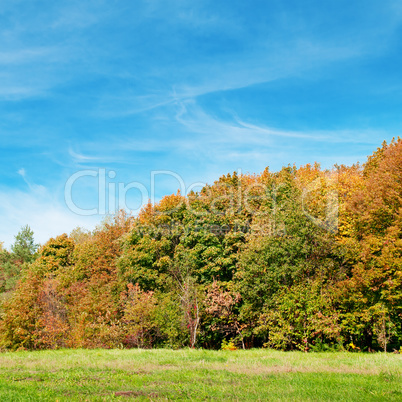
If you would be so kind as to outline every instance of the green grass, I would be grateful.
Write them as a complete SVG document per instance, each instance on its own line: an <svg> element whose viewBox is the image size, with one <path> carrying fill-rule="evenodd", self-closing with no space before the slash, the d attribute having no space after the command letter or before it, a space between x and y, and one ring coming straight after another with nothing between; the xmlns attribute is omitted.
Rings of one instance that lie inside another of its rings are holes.
<svg viewBox="0 0 402 402"><path fill-rule="evenodd" d="M402 401L402 355L386 354L319 353L283 352L268 350L224 351L190 350L158 350L69 350L4 353L0 354L0 401L59 400L95 401L126 400L134 397L143 400L237 400L348 401Z"/></svg>

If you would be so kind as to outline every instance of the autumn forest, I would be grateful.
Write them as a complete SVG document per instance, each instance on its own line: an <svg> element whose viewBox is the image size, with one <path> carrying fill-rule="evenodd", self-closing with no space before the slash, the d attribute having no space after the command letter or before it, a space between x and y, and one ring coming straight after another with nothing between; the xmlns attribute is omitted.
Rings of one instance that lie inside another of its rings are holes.
<svg viewBox="0 0 402 402"><path fill-rule="evenodd" d="M32 231L26 225L17 236L10 250L0 250L0 289L1 293L0 348L4 350L74 348L171 348L198 347L216 349L229 345L235 348L269 347L284 350L321 351L326 350L387 351L400 350L402 337L402 138L380 146L364 163L324 170L316 164L297 167L289 165L274 173L267 168L260 174L228 174L199 191L183 195L178 193L164 197L159 203L146 205L138 216L133 217L122 211L112 219L106 219L92 233L80 228L52 239L39 248L35 244Z"/></svg>

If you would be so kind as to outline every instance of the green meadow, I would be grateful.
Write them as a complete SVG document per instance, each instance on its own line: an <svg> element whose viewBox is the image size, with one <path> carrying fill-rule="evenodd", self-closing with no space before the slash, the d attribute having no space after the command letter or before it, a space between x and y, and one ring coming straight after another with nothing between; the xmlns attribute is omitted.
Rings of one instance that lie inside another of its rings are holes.
<svg viewBox="0 0 402 402"><path fill-rule="evenodd" d="M341 401L402 401L402 355L378 353L371 354L359 353L318 353L286 352L262 349L227 351L196 350L192 349L178 350L155 349L151 350L132 349L128 350L90 350L66 350L25 352L27 351L0 353L0 401L102 401L135 399L142 400L244 400Z"/></svg>

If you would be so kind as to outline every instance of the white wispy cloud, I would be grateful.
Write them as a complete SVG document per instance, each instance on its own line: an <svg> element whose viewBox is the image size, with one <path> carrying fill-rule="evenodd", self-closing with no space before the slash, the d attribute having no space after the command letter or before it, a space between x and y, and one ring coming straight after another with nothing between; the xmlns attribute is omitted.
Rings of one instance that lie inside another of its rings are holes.
<svg viewBox="0 0 402 402"><path fill-rule="evenodd" d="M5 16L0 32L0 101L4 101L0 127L5 156L3 169L12 160L12 174L5 174L6 182L14 179L13 187L21 189L0 188L0 239L9 243L22 225L30 224L41 241L85 223L87 218L75 216L67 210L61 197L66 177L78 170L104 166L122 173L123 179L133 177L146 184L151 169L170 167L196 181L209 179L237 167L256 172L273 163L275 168L287 163L313 161L318 156L323 163L363 161L367 148L372 149L378 145L378 138L387 138L393 133L372 129L348 129L349 120L354 128L359 126L358 118L349 114L346 119L322 116L323 128L331 118L333 130L308 129L313 126L308 116L303 116L303 129L287 129L286 117L268 119L269 107L261 114L248 112L273 98L262 98L274 85L262 85L276 81L304 83L330 80L342 83L337 72L340 66L346 72L351 65L357 72L398 48L402 16L401 1L384 0L380 7L371 1L363 11L359 5L351 5L351 17L343 21L344 10L338 9L334 16L317 2L317 10L311 16L303 9L295 10L284 4L261 7L268 20L253 24L258 15L249 9L243 19L240 4L216 5L204 1L160 0L105 2L77 0L50 2L38 12L38 3L4 0L0 14ZM388 91L400 92L399 80L385 82L375 73L379 83L372 92L380 99ZM261 99L236 102L242 89L259 85ZM83 202L95 191L83 182L79 190ZM364 111L360 120L370 127L369 111ZM345 111L338 99L327 101ZM36 181L31 168L42 177ZM313 108L305 107L305 112L314 113ZM333 21L342 22L338 28Z"/></svg>
<svg viewBox="0 0 402 402"><path fill-rule="evenodd" d="M357 143L363 140L369 141L373 136L378 136L381 132L377 130L354 130L350 129L332 130L310 130L306 131L286 130L250 123L242 120L234 114L232 121L226 121L213 116L207 113L193 101L181 102L175 119L188 130L192 132L206 135L215 143L223 143L230 146L237 146L245 143L258 146L271 145L274 137L283 138L287 138L302 139L332 143ZM201 141L206 141L203 137Z"/></svg>
<svg viewBox="0 0 402 402"><path fill-rule="evenodd" d="M352 25L344 31L340 30L324 37L312 33L311 27L305 26L286 35L267 29L252 38L252 46L242 47L228 54L215 54L196 61L187 62L182 60L180 64L152 67L154 82L143 93L140 88L134 93L124 95L123 99L116 99L116 95L104 94L98 106L98 115L106 118L138 114L166 106L175 102L195 99L204 95L220 92L237 90L274 81L279 79L308 76L310 72L318 71L322 74L323 69L351 60L373 56L377 57L387 51L401 24L401 15L393 11L396 6L395 1L384 2L381 13L370 13L378 19L376 24L370 24L370 18L357 29ZM171 24L185 24L185 21L195 27L202 27L217 34L220 26L224 26L224 32L232 38L240 38L245 27L223 16L209 13L197 2L190 6L180 2L172 2L167 6L158 1L147 2L142 17L151 19L164 17L162 21L166 24L169 16L172 12ZM297 18L288 13L287 25L297 24ZM149 96L149 90L158 92ZM148 77L149 70L144 73ZM160 88L167 88L163 92Z"/></svg>
<svg viewBox="0 0 402 402"><path fill-rule="evenodd" d="M42 62L45 60L54 60L56 54L60 55L60 49L55 47L33 47L29 48L24 48L13 50L4 51L0 51L0 64L4 65L17 64L24 64L38 62L36 61Z"/></svg>
<svg viewBox="0 0 402 402"><path fill-rule="evenodd" d="M78 226L85 227L92 230L99 221L99 217L85 217L76 215L67 209L63 203L57 202L53 199L49 191L45 194L41 194L35 191L17 191L9 189L5 190L0 190L0 219L2 223L0 227L0 238L8 248L14 241L14 237L22 227L28 224L34 232L34 236L36 241L42 244L46 242L50 237L54 237L63 233L68 233Z"/></svg>
<svg viewBox="0 0 402 402"><path fill-rule="evenodd" d="M299 40L281 47L265 45L242 54L223 59L219 58L197 63L193 65L175 66L175 74L182 77L174 81L170 78L171 72L169 68L160 67L158 80L155 80L151 89L155 94L138 92L134 93L124 93L119 96L115 94L103 94L93 114L103 118L112 118L143 113L179 102L190 100L209 94L226 91L233 91L282 79L300 75L314 69L333 63L359 56L361 53L359 49L352 46L335 46L329 47L325 44L313 43ZM167 88L164 92L158 86Z"/></svg>
<svg viewBox="0 0 402 402"><path fill-rule="evenodd" d="M46 189L43 185L39 185L35 183L30 181L26 172L25 168L20 168L17 172L22 178L33 194L39 195L42 196L46 194L47 193Z"/></svg>
<svg viewBox="0 0 402 402"><path fill-rule="evenodd" d="M68 149L68 153L72 159L74 163L81 163L99 161L103 161L104 159L103 157L98 155L98 156L85 155L81 153L75 152L71 147Z"/></svg>
<svg viewBox="0 0 402 402"><path fill-rule="evenodd" d="M59 187L47 187L34 183L28 179L28 172L23 167L17 172L23 179L26 184L26 189L20 189L4 187L0 188L0 220L2 223L0 227L0 239L8 247L13 243L14 237L22 227L28 224L34 232L36 241L43 244L51 237L70 232L77 226L85 227L92 230L99 222L101 218L100 216L83 216L73 213L68 207L63 197L59 196L63 194Z"/></svg>
<svg viewBox="0 0 402 402"><path fill-rule="evenodd" d="M11 84L7 84L3 85L0 84L0 100L10 101L15 100L21 100L42 95L46 92L46 86L27 85L23 86L16 83L15 85Z"/></svg>

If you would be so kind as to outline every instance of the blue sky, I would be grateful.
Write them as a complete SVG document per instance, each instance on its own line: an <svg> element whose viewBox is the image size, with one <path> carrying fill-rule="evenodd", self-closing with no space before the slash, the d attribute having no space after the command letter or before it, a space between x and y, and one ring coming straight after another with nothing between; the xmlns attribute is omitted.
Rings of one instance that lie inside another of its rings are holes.
<svg viewBox="0 0 402 402"><path fill-rule="evenodd" d="M113 210L113 190L120 183L133 185L127 192L127 208L137 210L146 195L151 195L151 172L169 170L175 174L155 174L155 199L196 183L211 183L222 174L236 170L259 173L267 166L274 171L290 163L299 165L317 161L327 168L336 163L351 164L365 159L378 145L402 133L402 1L324 1L192 1L168 0L128 1L46 0L36 1L2 0L0 9L0 240L9 246L21 226L29 224L40 242L79 226L92 228L103 218L98 214L82 217L66 205L65 185L74 173L85 171L71 186L71 199L81 211L97 208L99 195L98 182L100 169L106 173L107 197Z"/></svg>

